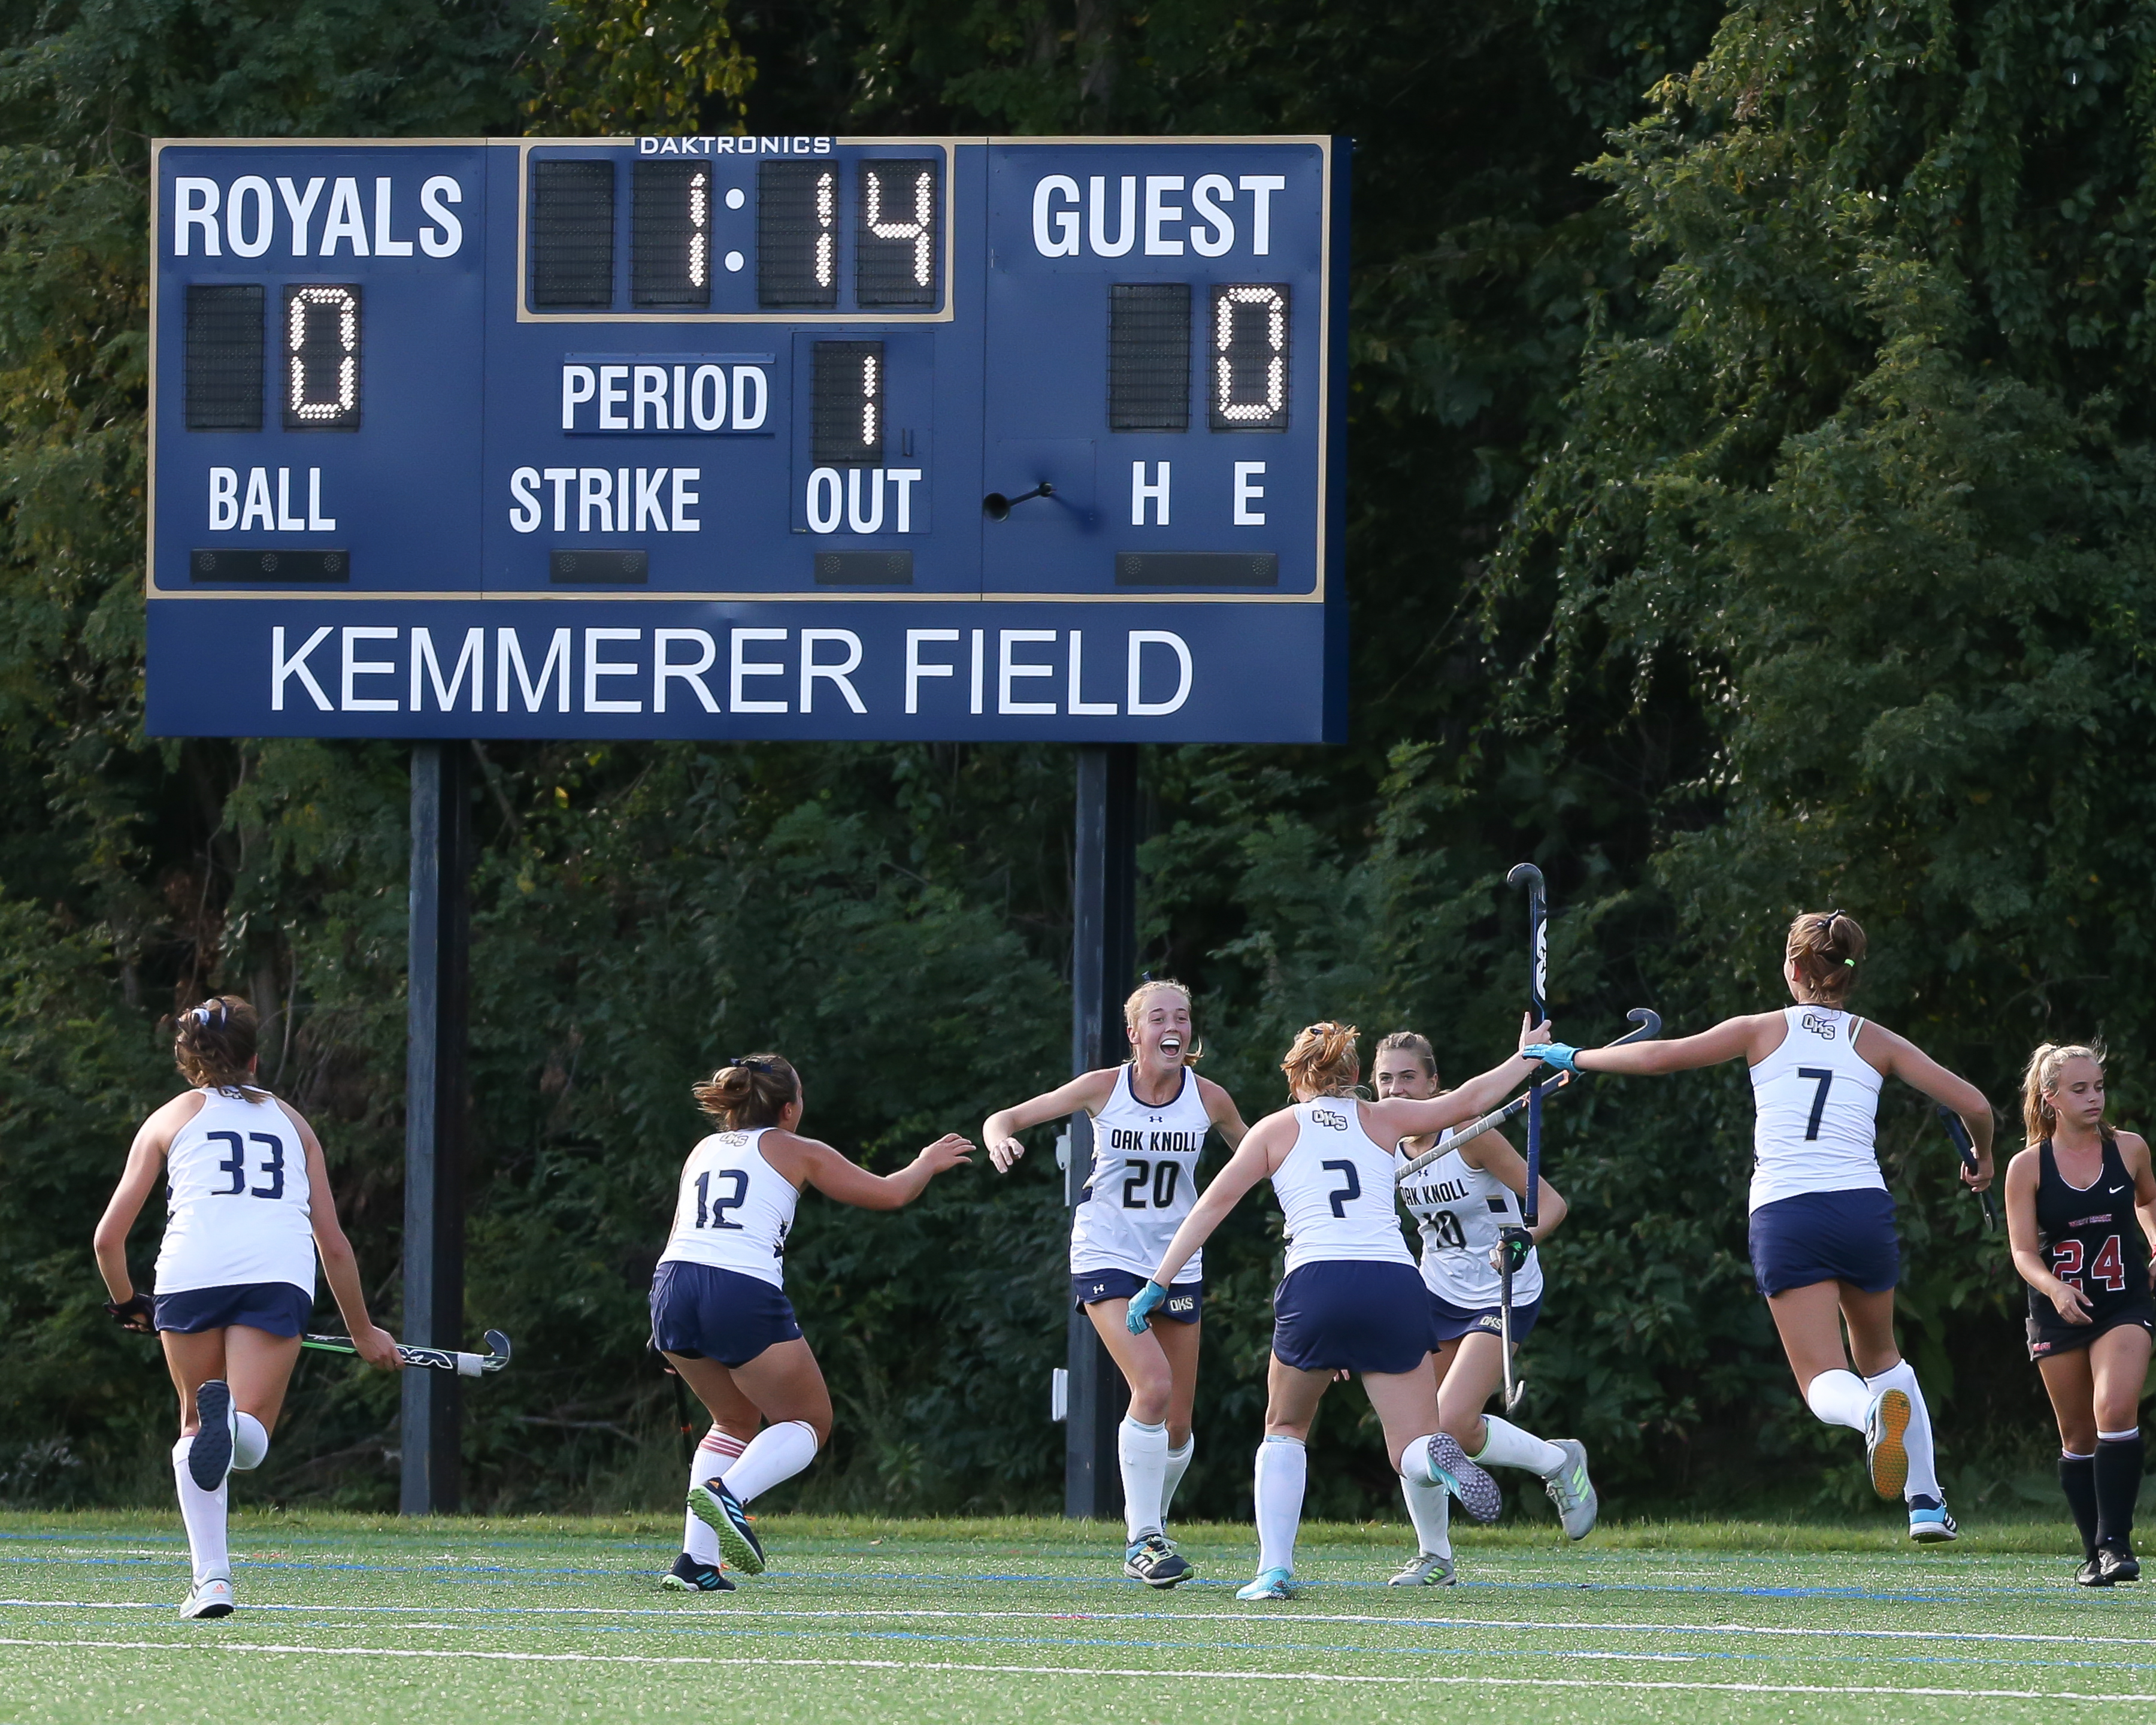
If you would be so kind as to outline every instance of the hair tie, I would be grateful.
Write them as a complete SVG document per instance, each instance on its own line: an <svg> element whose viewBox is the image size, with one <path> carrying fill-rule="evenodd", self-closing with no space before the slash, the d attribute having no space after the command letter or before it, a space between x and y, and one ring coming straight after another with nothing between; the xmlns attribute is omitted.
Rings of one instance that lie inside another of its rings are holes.
<svg viewBox="0 0 2156 1725"><path fill-rule="evenodd" d="M1856 963L1854 959L1845 958L1842 962L1846 968L1856 968Z"/></svg>
<svg viewBox="0 0 2156 1725"><path fill-rule="evenodd" d="M773 1070L767 1062L751 1057L732 1057L725 1063L728 1067L741 1068L754 1071L767 1073Z"/></svg>

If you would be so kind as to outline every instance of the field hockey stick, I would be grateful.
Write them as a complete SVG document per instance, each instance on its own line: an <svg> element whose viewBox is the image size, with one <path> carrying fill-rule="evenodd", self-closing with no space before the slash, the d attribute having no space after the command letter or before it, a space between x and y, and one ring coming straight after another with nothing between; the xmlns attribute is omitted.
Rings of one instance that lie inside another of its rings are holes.
<svg viewBox="0 0 2156 1725"><path fill-rule="evenodd" d="M1512 1120L1529 1106L1530 1092L1523 1092L1502 1106L1451 1131L1442 1144L1421 1153L1400 1167L1397 1178L1401 1183L1466 1142ZM1631 1009L1627 1018L1639 1028L1605 1047L1617 1047L1659 1036L1662 1024L1658 1014L1649 1008ZM1540 1087L1545 1098L1556 1095L1589 1075L1562 1071L1557 1078L1543 1082Z"/></svg>
<svg viewBox="0 0 2156 1725"><path fill-rule="evenodd" d="M1544 879L1539 869L1529 862L1516 865L1507 875L1507 885L1525 885L1528 896L1529 986L1531 1023L1542 1024L1547 1020L1548 910ZM1523 1225L1531 1231L1537 1224L1543 1094L1541 1083L1531 1083L1527 1093L1527 1175L1522 1213ZM1517 1407L1525 1386L1515 1378L1512 1337L1512 1279L1508 1253L1501 1259L1501 1339L1502 1347L1504 1404L1508 1413Z"/></svg>
<svg viewBox="0 0 2156 1725"><path fill-rule="evenodd" d="M1973 1175L1978 1171L1979 1163L1972 1139L1964 1123L1957 1113L1943 1105L1935 1105L1935 1111L1955 1145L1965 1169ZM1997 1215L1988 1191L1975 1193L1981 1204L1987 1231L1996 1231Z"/></svg>
<svg viewBox="0 0 2156 1725"><path fill-rule="evenodd" d="M510 1337L497 1330L487 1330L484 1336L490 1352L485 1355L414 1345L398 1344L396 1353L406 1367L454 1373L462 1376L475 1378L502 1370L511 1360L511 1347ZM356 1357L357 1346L349 1337L309 1334L300 1337L303 1349Z"/></svg>

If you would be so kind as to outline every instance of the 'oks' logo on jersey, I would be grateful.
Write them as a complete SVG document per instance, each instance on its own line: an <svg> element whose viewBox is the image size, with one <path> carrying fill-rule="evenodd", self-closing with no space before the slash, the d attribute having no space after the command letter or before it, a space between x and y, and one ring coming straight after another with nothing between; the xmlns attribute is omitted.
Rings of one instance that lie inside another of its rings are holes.
<svg viewBox="0 0 2156 1725"><path fill-rule="evenodd" d="M1837 1040L1838 1029L1835 1021L1807 1012L1800 1020L1801 1027L1826 1040Z"/></svg>
<svg viewBox="0 0 2156 1725"><path fill-rule="evenodd" d="M1348 1128L1349 1122L1343 1115L1324 1109L1312 1109L1310 1117L1313 1123L1323 1126L1333 1130L1344 1132Z"/></svg>

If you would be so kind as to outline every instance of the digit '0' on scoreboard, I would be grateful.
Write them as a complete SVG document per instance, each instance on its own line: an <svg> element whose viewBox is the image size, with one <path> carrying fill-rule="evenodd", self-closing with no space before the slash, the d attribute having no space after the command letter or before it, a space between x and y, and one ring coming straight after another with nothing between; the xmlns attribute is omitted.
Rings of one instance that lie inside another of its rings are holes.
<svg viewBox="0 0 2156 1725"><path fill-rule="evenodd" d="M1002 140L692 136L601 140L164 141L155 148L149 619L151 728L158 734L1306 741L1337 737L1342 710L1345 152L1328 138Z"/></svg>

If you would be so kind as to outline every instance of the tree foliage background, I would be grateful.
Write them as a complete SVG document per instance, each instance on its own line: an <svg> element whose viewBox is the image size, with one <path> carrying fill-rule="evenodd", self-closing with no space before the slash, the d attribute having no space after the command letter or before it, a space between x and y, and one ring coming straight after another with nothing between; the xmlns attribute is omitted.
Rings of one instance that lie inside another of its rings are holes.
<svg viewBox="0 0 2156 1725"><path fill-rule="evenodd" d="M400 1204L405 762L393 747L148 740L141 731L141 589L147 141L157 136L639 131L1336 131L1356 138L1352 469L1353 740L1344 750L1158 749L1145 755L1144 963L1197 987L1219 1076L1253 1118L1279 1103L1278 1051L1313 1016L1425 1029L1458 1073L1500 1054L1519 1005L1517 914L1500 882L1523 855L1551 875L1559 1026L1594 1040L1647 1000L1677 1029L1773 1002L1786 917L1832 901L1871 933L1862 1000L2005 1102L2035 1040L2107 1035L2122 1118L2141 1119L2153 974L2148 792L2156 23L2124 0L1713 7L1702 0L1153 0L904 5L895 0L10 0L0 4L0 1497L39 1502L161 1497L168 1392L151 1353L105 1320L86 1245L136 1120L172 1090L164 1021L213 987L248 993L268 1016L265 1070L319 1125L380 1312L395 1321ZM781 1046L807 1070L814 1128L880 1165L1058 1078L1066 1055L1070 758L1055 748L526 746L480 752L470 1314L517 1335L519 1367L469 1399L470 1497L484 1505L663 1503L679 1486L666 1388L644 1353L643 1293L695 1121L687 1084L737 1045ZM1552 1117L1552 1172L1575 1202L1529 1362L1537 1424L1584 1437L1614 1504L1670 1506L1754 1490L1763 1454L1791 1501L1858 1502L1857 1459L1808 1420L1784 1376L1743 1257L1749 1098L1735 1070L1601 1089ZM805 1202L789 1281L839 1402L839 1436L793 1500L901 1509L1053 1506L1061 1470L1045 1383L1062 1346L1061 1210L1045 1153L1005 1181L977 1167L892 1217ZM2045 1433L2001 1245L1980 1235L1927 1112L1904 1094L1881 1117L1908 1243L1904 1339L1928 1378L1958 1502L2007 1502ZM1277 1221L1251 1204L1215 1250L1192 1511L1241 1512L1260 1406ZM390 1502L393 1387L309 1362L261 1488L281 1498ZM1321 1425L1315 1509L1383 1513L1390 1479L1352 1391Z"/></svg>

